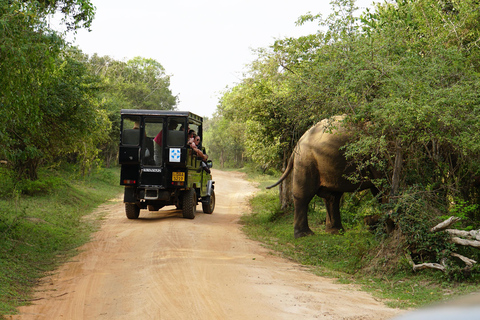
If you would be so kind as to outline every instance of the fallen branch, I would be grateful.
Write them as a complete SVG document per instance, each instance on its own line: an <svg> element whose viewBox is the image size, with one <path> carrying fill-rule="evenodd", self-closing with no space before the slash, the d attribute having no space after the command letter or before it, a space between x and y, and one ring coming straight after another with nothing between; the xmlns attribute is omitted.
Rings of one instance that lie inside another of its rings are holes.
<svg viewBox="0 0 480 320"><path fill-rule="evenodd" d="M467 231L452 229L447 228L462 219L453 216L438 224L429 230L432 232L446 231L448 233L452 236L450 240L452 243L464 246L469 246L477 248L480 248L480 230ZM446 271L446 266L444 262L440 264L436 263L429 263L415 264L411 256L407 254L407 259L412 267L414 271L426 269L435 269L444 272ZM478 262L474 260L456 253L451 253L451 256L459 259L466 264L464 270L468 270ZM474 240L463 239L459 237L469 238Z"/></svg>
<svg viewBox="0 0 480 320"><path fill-rule="evenodd" d="M471 246L476 248L480 248L480 241L462 239L458 237L452 237L451 240L453 243L465 246Z"/></svg>
<svg viewBox="0 0 480 320"><path fill-rule="evenodd" d="M430 229L431 232L435 232L442 231L446 229L453 224L461 220L461 218L456 217L452 216L443 222L437 225Z"/></svg>
<svg viewBox="0 0 480 320"><path fill-rule="evenodd" d="M469 266L471 266L476 263L478 262L474 260L461 255L456 253L452 253L451 255L458 258L463 261L463 262Z"/></svg>
<svg viewBox="0 0 480 320"><path fill-rule="evenodd" d="M442 265L437 263L429 263L415 264L412 258L409 254L406 254L406 257L409 263L412 267L413 271L421 270L426 269L434 269L439 270L443 272L445 271L445 266Z"/></svg>
<svg viewBox="0 0 480 320"><path fill-rule="evenodd" d="M460 237L468 238L478 240L480 241L480 230L476 230L468 231L453 229L446 229L445 231L452 235Z"/></svg>

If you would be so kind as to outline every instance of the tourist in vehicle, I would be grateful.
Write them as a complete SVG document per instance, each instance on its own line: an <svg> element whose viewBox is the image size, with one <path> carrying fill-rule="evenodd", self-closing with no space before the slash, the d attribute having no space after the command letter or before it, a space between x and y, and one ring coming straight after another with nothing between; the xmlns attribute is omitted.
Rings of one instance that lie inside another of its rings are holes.
<svg viewBox="0 0 480 320"><path fill-rule="evenodd" d="M199 136L194 134L192 140L191 138L191 142L189 139L189 145L201 160L206 161L208 158L208 156L203 153L199 148L200 141L200 137ZM197 143L198 140L198 145Z"/></svg>
<svg viewBox="0 0 480 320"><path fill-rule="evenodd" d="M204 170L208 173L210 174L211 173L210 170L207 165L206 162L209 156L200 150L200 136L196 135L194 139L194 144L195 148L194 150L197 154L197 156L201 158L201 165Z"/></svg>
<svg viewBox="0 0 480 320"><path fill-rule="evenodd" d="M196 135L194 130L190 129L188 132L187 142L187 146L192 147L190 148L194 149L194 139Z"/></svg>

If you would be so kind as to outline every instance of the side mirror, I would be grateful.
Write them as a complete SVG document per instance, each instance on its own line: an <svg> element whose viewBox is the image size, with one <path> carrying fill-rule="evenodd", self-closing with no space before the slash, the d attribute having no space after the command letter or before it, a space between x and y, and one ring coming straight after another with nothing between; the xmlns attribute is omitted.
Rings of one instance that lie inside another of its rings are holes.
<svg viewBox="0 0 480 320"><path fill-rule="evenodd" d="M208 168L212 168L213 167L213 163L212 160L208 160L207 162L207 166Z"/></svg>

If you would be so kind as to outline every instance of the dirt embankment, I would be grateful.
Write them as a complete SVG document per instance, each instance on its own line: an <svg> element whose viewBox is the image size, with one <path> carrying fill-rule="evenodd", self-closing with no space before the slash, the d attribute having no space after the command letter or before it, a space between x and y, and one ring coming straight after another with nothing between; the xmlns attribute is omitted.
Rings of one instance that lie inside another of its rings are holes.
<svg viewBox="0 0 480 320"><path fill-rule="evenodd" d="M257 243L246 238L239 229L238 218L248 210L246 198L256 191L240 174L213 171L217 201L215 212L211 215L201 214L201 206L197 206L197 217L193 220L182 219L180 211L165 208L158 212L141 211L139 220L126 220L123 204L120 198L98 209L106 214L101 230L95 234L92 241L81 248L81 253L42 281L32 305L18 309L20 313L8 319L181 319L356 319L388 319L400 312L389 308L353 286L336 284L331 280L318 277L305 271L299 265L272 255Z"/></svg>

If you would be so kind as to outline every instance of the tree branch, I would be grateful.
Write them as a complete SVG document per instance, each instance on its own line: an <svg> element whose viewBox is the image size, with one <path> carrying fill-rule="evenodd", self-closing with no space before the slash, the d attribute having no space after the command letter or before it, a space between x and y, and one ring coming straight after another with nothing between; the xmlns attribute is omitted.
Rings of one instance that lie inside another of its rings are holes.
<svg viewBox="0 0 480 320"><path fill-rule="evenodd" d="M466 265L471 267L472 265L477 263L478 262L474 260L461 255L456 253L454 253L450 254L454 257L456 257L463 261Z"/></svg>
<svg viewBox="0 0 480 320"><path fill-rule="evenodd" d="M413 260L409 254L407 254L406 257L409 263L412 267L413 271L421 270L426 269L434 269L439 270L443 272L445 271L445 266L442 265L437 263L429 263L415 264L413 261Z"/></svg>
<svg viewBox="0 0 480 320"><path fill-rule="evenodd" d="M476 248L480 248L480 241L473 240L469 240L463 239L456 237L452 237L451 242L453 242L453 243L465 246L471 246Z"/></svg>
<svg viewBox="0 0 480 320"><path fill-rule="evenodd" d="M453 224L461 220L461 218L456 217L452 216L452 217L437 225L430 229L431 232L436 232L445 230Z"/></svg>
<svg viewBox="0 0 480 320"><path fill-rule="evenodd" d="M431 232L445 231L452 236L450 240L452 243L465 246L471 246L476 248L480 248L480 230L465 231L461 230L451 229L446 229L450 226L461 219L457 217L450 217L450 218L442 222L430 229ZM435 269L444 272L446 271L446 266L442 260L442 264L434 263L423 263L418 265L414 263L412 258L410 255L406 255L407 259L409 263L412 267L414 271L426 269ZM459 259L466 264L464 270L468 270L478 262L474 260L456 253L451 253L451 256ZM460 238L460 236L472 239L476 240L469 240Z"/></svg>
<svg viewBox="0 0 480 320"><path fill-rule="evenodd" d="M451 229L444 230L452 235L460 237L472 239L480 241L480 230L476 230L468 231L452 229Z"/></svg>

